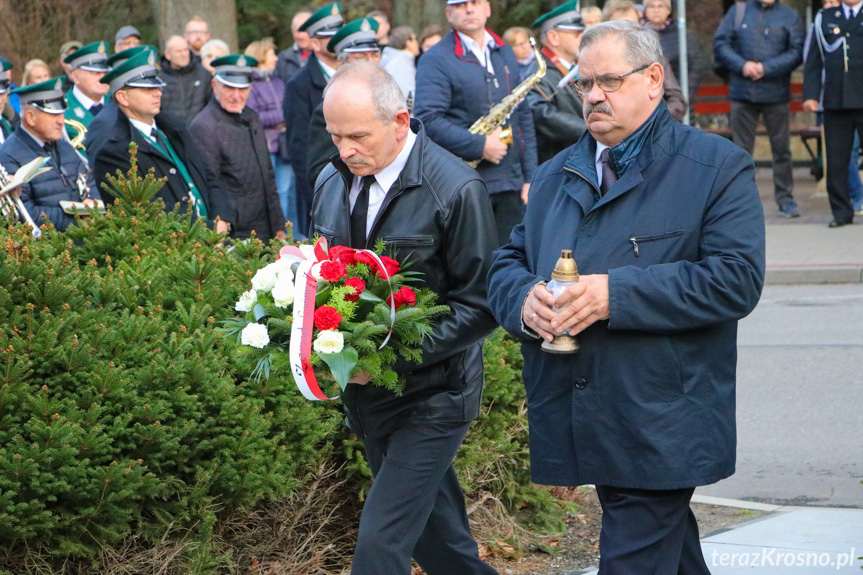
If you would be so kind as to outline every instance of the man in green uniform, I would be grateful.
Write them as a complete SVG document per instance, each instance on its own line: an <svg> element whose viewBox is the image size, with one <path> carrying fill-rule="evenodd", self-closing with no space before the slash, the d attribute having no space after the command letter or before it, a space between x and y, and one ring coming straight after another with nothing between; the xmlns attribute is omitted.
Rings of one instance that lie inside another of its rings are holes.
<svg viewBox="0 0 863 575"><path fill-rule="evenodd" d="M68 108L65 115L66 119L79 122L88 127L93 118L102 109L108 89L107 84L100 83L101 78L110 69L107 64L108 43L100 41L85 45L64 58L64 62L70 66L69 77L75 85L66 95ZM78 135L78 131L67 126L68 137L73 138Z"/></svg>

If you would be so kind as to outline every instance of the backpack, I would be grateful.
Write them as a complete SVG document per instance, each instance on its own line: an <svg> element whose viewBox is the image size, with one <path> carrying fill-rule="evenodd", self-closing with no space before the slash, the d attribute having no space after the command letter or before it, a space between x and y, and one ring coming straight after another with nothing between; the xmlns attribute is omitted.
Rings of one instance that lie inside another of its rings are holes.
<svg viewBox="0 0 863 575"><path fill-rule="evenodd" d="M737 1L734 6L735 12L735 20L734 29L735 33L740 29L745 15L746 3L744 2ZM729 82L730 70L723 64L719 62L714 62L713 68L713 72L723 80L726 84Z"/></svg>

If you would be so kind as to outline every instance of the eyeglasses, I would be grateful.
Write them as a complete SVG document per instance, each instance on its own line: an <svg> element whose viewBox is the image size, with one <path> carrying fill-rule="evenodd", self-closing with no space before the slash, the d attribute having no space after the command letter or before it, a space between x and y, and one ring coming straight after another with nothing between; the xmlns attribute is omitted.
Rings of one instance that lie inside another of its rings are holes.
<svg viewBox="0 0 863 575"><path fill-rule="evenodd" d="M603 92L612 92L617 90L622 86L623 80L626 76L642 71L649 67L651 63L622 74L605 74L592 78L580 78L574 81L575 88L579 95L583 97L591 92L595 82Z"/></svg>

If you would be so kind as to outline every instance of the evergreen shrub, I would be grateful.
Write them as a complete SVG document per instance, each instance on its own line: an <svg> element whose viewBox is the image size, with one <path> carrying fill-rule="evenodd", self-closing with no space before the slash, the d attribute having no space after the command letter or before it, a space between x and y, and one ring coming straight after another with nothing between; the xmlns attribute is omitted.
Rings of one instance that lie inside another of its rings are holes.
<svg viewBox="0 0 863 575"><path fill-rule="evenodd" d="M8 222L0 230L0 482L0 573L98 573L128 551L130 564L146 555L141 549L176 545L177 554L155 554L173 565L138 566L128 572L211 573L241 570L236 560L285 552L262 544L260 531L239 539L238 516L276 530L271 511L285 506L296 525L317 525L305 540L345 539L344 521L327 532L328 517L352 517L370 480L357 440L346 431L338 402L311 404L300 395L285 369L260 382L250 382L251 364L234 342L217 331L219 322L234 315L233 306L256 270L272 261L279 247L258 240L221 246L222 237L188 214L165 212L162 201L150 201L162 184L151 175L139 178L134 165L128 176L115 179L108 191L118 198L105 216L91 216L60 234L48 222L40 240L32 239L27 226ZM528 505L545 512L558 510L545 492L529 484L524 398L518 345L499 331L486 345L486 391L482 418L474 424L456 465L470 498L492 497L513 510ZM322 471L339 470L329 484L349 492L333 496L333 487L323 487L325 510L313 506ZM345 544L326 547L336 568L345 561ZM316 550L315 563L322 569L327 560ZM306 520L303 514L316 514L326 520ZM282 562L300 564L295 556Z"/></svg>

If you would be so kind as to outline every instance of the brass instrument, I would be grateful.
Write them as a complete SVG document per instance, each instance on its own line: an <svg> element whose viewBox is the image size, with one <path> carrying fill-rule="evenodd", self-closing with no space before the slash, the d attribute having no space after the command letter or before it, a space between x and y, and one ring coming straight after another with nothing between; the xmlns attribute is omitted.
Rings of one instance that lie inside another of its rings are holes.
<svg viewBox="0 0 863 575"><path fill-rule="evenodd" d="M0 194L0 212L5 217L10 215L21 216L31 226L33 237L37 238L41 236L41 229L38 227L21 201L19 191L14 188ZM0 165L0 190L4 189L12 182L8 173L2 165Z"/></svg>
<svg viewBox="0 0 863 575"><path fill-rule="evenodd" d="M544 58L539 51L533 38L529 36L529 41L538 65L537 71L517 86L499 103L492 107L488 114L478 119L468 130L472 134L489 135L508 120L516 108L532 89L546 74L547 68ZM508 145L513 143L512 129L509 127L501 131L499 137L501 141ZM469 161L468 164L475 168L482 160Z"/></svg>
<svg viewBox="0 0 863 575"><path fill-rule="evenodd" d="M76 136L68 141L77 150L83 152L85 148L83 143L86 137L87 129L85 125L79 121L67 118L65 120L65 124L77 132Z"/></svg>

